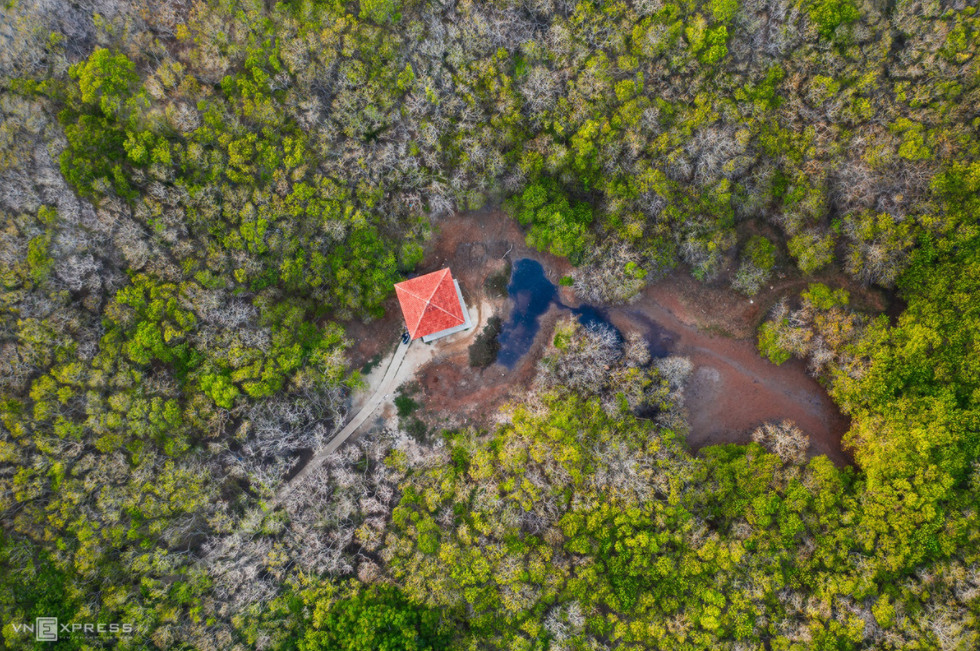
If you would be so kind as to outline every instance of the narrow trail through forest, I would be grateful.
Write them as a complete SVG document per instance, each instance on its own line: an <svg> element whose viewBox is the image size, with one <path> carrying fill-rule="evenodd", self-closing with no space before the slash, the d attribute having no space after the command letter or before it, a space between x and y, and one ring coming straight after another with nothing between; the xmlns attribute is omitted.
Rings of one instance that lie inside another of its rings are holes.
<svg viewBox="0 0 980 651"><path fill-rule="evenodd" d="M374 393L355 416L322 448L308 462L291 480L284 482L268 505L270 510L281 504L296 487L302 484L306 477L328 457L332 454L385 402L391 402L396 386L395 382L412 341L400 342L388 365L386 372Z"/></svg>
<svg viewBox="0 0 980 651"><path fill-rule="evenodd" d="M391 402L397 383L398 376L412 342L401 341L387 365L387 370L371 396L361 408L333 438L310 458L299 472L289 480L283 482L273 498L261 503L262 510L267 513L274 510L287 499L289 495L299 487L314 470L318 467L358 430L371 415L385 402ZM198 567L206 567L209 561L222 556L235 534L224 538L219 545L198 561Z"/></svg>
<svg viewBox="0 0 980 651"><path fill-rule="evenodd" d="M719 335L700 326L705 320L697 311L710 315L710 292L694 297L695 304L678 300L687 281L676 275L645 289L638 300L626 306L596 306L621 333L641 332L653 350L689 357L695 368L684 392L690 430L686 439L692 453L711 445L750 442L752 430L765 423L791 419L811 438L810 455L826 455L840 467L854 462L840 447L850 421L841 414L823 387L807 373L803 363L795 359L777 366L759 355L753 339ZM549 279L555 280L568 271L567 262L526 249L514 222L500 214L460 216L441 233L437 242L438 259L428 259L429 267L450 266L477 308L476 325L467 336L436 346L416 347L409 356L410 344L399 342L379 381L354 403L363 405L353 418L290 479L282 484L274 497L261 505L266 513L276 509L318 467L343 444L385 403L391 403L397 387L420 376L429 410L446 414L488 414L533 378L536 361L560 311L556 307L543 316L534 345L513 370L496 363L486 370L470 368L465 357L467 345L494 311L484 307L483 283L491 263L502 264L502 258L532 258L541 262ZM393 328L400 327L400 313L392 313L383 320L348 327L363 360L375 356L392 343ZM235 533L199 561L200 567L223 554ZM565 307L578 308L572 292L562 291Z"/></svg>

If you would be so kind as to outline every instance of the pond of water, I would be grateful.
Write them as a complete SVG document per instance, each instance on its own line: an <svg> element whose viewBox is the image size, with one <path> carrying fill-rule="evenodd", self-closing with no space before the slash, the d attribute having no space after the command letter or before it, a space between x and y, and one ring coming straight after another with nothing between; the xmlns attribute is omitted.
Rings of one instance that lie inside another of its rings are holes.
<svg viewBox="0 0 980 651"><path fill-rule="evenodd" d="M584 326L603 326L612 329L620 339L622 335L610 322L604 309L589 305L583 305L578 308L571 308L561 303L556 287L546 276L540 263L531 259L519 259L513 265L511 279L507 289L513 304L509 319L503 326L498 338L499 348L497 361L509 368L513 367L521 357L529 351L539 328L539 320L552 304L575 314Z"/></svg>

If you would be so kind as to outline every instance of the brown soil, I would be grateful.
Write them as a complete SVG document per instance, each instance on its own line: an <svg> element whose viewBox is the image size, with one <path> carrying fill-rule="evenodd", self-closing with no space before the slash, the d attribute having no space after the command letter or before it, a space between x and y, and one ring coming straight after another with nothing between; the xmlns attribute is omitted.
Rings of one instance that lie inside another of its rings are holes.
<svg viewBox="0 0 980 651"><path fill-rule="evenodd" d="M355 320L341 322L347 338L352 341L352 345L347 351L347 358L350 368L359 369L379 356L384 357L390 354L397 345L400 335L405 328L401 312L396 298L393 296L384 303L385 313L383 318L367 322Z"/></svg>
<svg viewBox="0 0 980 651"><path fill-rule="evenodd" d="M804 278L796 271L777 271L772 279L756 296L749 298L730 289L727 274L712 283L702 283L691 276L684 267L675 271L667 278L648 287L645 295L662 307L667 309L685 324L739 339L754 339L759 326L766 318L773 306L784 298L793 301L812 283L821 282L833 288L844 288L851 294L851 306L861 310L878 313L886 310L890 301L882 291L862 285L842 272L834 270L815 276Z"/></svg>
<svg viewBox="0 0 980 651"><path fill-rule="evenodd" d="M523 233L516 222L500 212L482 211L455 215L436 224L436 235L427 247L426 254L416 273L420 275L449 266L455 279L459 282L467 304L481 307L489 301L494 311L506 312L506 301L491 301L484 296L483 285L485 278L505 267L507 259L533 258L541 262L553 283L570 271L572 266L566 260L530 249L525 245ZM368 322L356 320L341 322L347 336L354 343L347 353L348 362L352 368L360 368L378 355L384 356L394 348L404 328L401 312L396 298L392 296L385 304L385 316L381 319ZM440 350L440 357L451 356L460 346L452 345L446 350ZM481 327L490 315L480 311L478 321ZM469 340L465 337L453 337L453 343Z"/></svg>
<svg viewBox="0 0 980 651"><path fill-rule="evenodd" d="M555 283L572 269L567 260L528 248L524 242L524 236L518 223L500 211L480 211L455 215L449 219L437 223L437 234L419 270L419 274L434 271L449 265L455 278L472 293L477 291L481 296L484 279L505 264L505 259L533 258L542 263L549 278Z"/></svg>
<svg viewBox="0 0 980 651"><path fill-rule="evenodd" d="M483 211L456 215L437 224L439 230L418 273L427 273L449 265L469 304L479 306L478 324L468 337L456 337L441 344L438 357L419 372L423 403L437 425L448 427L463 424L490 425L500 406L527 390L535 374L535 368L561 311L554 307L541 317L541 327L530 350L512 370L496 363L484 369L469 367L468 347L494 313L507 321L509 300L491 298L484 293L484 280L505 267L507 262L530 257L541 262L549 278L555 283L572 269L567 260L527 248L520 226L502 212Z"/></svg>
<svg viewBox="0 0 980 651"><path fill-rule="evenodd" d="M759 355L752 340L730 338L696 328L696 315L686 311L675 313L660 304L656 296L663 291L662 285L647 290L636 303L626 308L614 308L609 311L611 321L624 332L637 331L646 334L655 326L664 330L659 335L667 338L671 354L687 356L695 366L685 390L685 400L690 428L687 441L693 452L710 445L750 442L752 430L764 423L792 419L811 439L810 455L826 455L839 466L852 463L850 456L841 450L841 438L849 427L849 420L841 414L822 386L806 373L803 363L794 359L777 367Z"/></svg>
<svg viewBox="0 0 980 651"><path fill-rule="evenodd" d="M776 277L758 296L748 299L728 289L723 280L705 285L681 270L646 289L634 304L607 309L610 320L624 332L638 330L675 354L689 357L695 366L685 394L691 429L687 440L693 452L709 445L749 442L752 430L763 423L791 419L811 437L811 455L825 454L839 466L853 462L841 448L841 437L849 427L849 420L841 414L820 384L810 377L797 359L776 367L757 353L754 334L773 304L785 297L794 297L814 280L849 289L854 304L866 309L884 310L889 302L882 294L857 286L841 273L829 273L821 278L803 279L791 273ZM553 283L572 269L566 260L526 248L520 226L501 212L489 211L456 215L440 223L419 272L426 273L450 265L468 303L479 307L478 326L467 334L440 343L435 358L417 373L430 424L448 427L466 424L489 425L501 405L526 391L534 377L536 364L562 311L553 306L542 318L533 347L512 370L496 364L482 370L469 367L467 349L492 313L507 321L508 300L485 297L482 285L487 276L503 268L507 259L533 258L540 262ZM392 303L384 320L366 324L346 323L348 335L356 340L350 359L361 364L394 343L402 328L397 304ZM576 305L572 292L561 287L562 302Z"/></svg>
<svg viewBox="0 0 980 651"><path fill-rule="evenodd" d="M496 363L484 369L470 367L466 350L436 360L420 371L420 382L423 394L423 404L434 419L433 423L445 427L468 424L486 427L492 422L500 407L527 391L535 375L536 365L553 332L555 322L562 314L561 310L553 306L540 319L540 328L530 349L512 369Z"/></svg>

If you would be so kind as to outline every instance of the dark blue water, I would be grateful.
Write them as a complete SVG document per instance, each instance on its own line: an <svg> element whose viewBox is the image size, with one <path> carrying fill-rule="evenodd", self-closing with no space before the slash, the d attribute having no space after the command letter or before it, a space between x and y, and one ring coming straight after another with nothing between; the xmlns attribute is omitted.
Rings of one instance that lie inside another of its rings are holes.
<svg viewBox="0 0 980 651"><path fill-rule="evenodd" d="M626 312L633 324L642 326L640 331L647 344L651 356L655 358L663 358L670 354L670 350L674 343L675 337L675 333L669 331L664 328L641 312L636 310Z"/></svg>
<svg viewBox="0 0 980 651"><path fill-rule="evenodd" d="M580 323L585 326L609 327L616 335L621 344L623 340L621 334L610 322L604 311L590 305L584 304L578 308L570 308L558 302L559 306L568 310L577 315Z"/></svg>
<svg viewBox="0 0 980 651"><path fill-rule="evenodd" d="M531 259L521 259L514 262L508 293L514 304L508 321L504 324L498 337L499 349L497 361L511 369L522 356L529 351L539 328L539 318L554 304L577 315L579 322L586 326L602 326L611 328L622 341L621 334L610 322L602 309L587 305L571 309L560 302L556 286L548 280L540 263Z"/></svg>

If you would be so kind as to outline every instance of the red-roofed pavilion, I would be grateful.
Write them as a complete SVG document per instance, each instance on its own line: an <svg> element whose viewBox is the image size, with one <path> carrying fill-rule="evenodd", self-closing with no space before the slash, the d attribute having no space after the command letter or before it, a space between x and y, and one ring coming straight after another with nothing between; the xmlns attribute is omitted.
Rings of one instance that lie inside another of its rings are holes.
<svg viewBox="0 0 980 651"><path fill-rule="evenodd" d="M470 324L457 283L453 280L450 269L446 268L396 284L395 289L411 339L425 337L426 341L453 333L466 328Z"/></svg>

